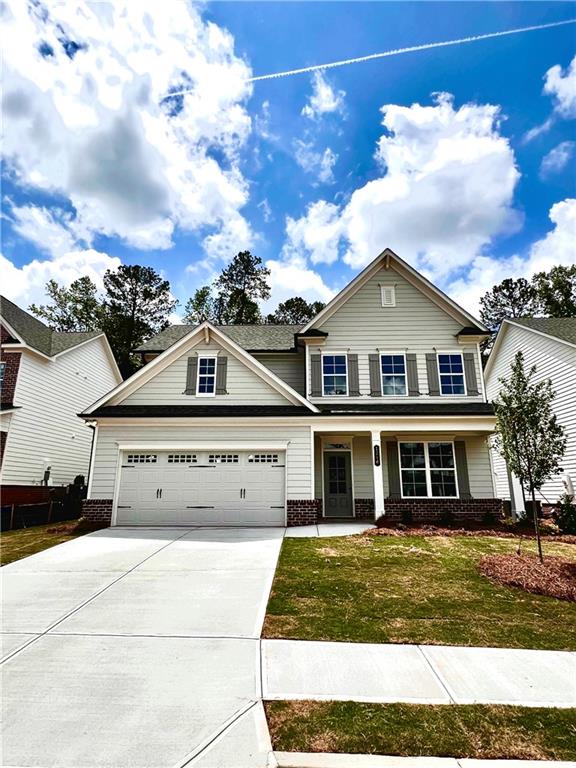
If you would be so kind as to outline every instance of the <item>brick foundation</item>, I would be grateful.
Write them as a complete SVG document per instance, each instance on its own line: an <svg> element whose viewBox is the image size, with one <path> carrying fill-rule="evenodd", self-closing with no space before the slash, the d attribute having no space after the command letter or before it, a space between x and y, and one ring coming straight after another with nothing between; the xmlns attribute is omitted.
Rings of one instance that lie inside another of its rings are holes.
<svg viewBox="0 0 576 768"><path fill-rule="evenodd" d="M464 522L472 520L481 522L487 513L499 517L503 511L503 500L493 498L481 499L408 499L388 498L384 500L385 516L377 521L401 521L403 515L411 513L413 522L438 522L438 518L447 513L451 513L456 521Z"/></svg>
<svg viewBox="0 0 576 768"><path fill-rule="evenodd" d="M359 498L354 500L355 518L359 520L374 521L374 499L366 498Z"/></svg>
<svg viewBox="0 0 576 768"><path fill-rule="evenodd" d="M112 508L113 503L112 499L87 499L82 501L82 516L91 522L111 524Z"/></svg>
<svg viewBox="0 0 576 768"><path fill-rule="evenodd" d="M321 513L321 499L307 500L291 500L290 498L287 502L287 525L290 527L294 526L315 524Z"/></svg>

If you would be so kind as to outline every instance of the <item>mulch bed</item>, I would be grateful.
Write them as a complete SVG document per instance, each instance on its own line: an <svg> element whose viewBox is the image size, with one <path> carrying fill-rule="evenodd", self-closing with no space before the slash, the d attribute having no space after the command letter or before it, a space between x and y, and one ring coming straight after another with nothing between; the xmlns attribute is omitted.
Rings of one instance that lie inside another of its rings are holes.
<svg viewBox="0 0 576 768"><path fill-rule="evenodd" d="M492 581L501 584L517 587L534 594L539 594L569 601L576 602L576 563L556 556L544 556L544 562L540 563L539 559L535 555L501 554L483 556L478 566L481 573Z"/></svg>
<svg viewBox="0 0 576 768"><path fill-rule="evenodd" d="M535 539L535 535L528 527L512 532L507 526L488 528L467 526L466 528L446 527L431 525L415 525L407 526L400 523L393 527L384 526L370 529L366 531L366 535L401 537L410 536L444 536L448 537L461 536L480 536L513 539L523 538L528 539ZM542 539L561 543L576 544L576 535L551 535L541 534Z"/></svg>

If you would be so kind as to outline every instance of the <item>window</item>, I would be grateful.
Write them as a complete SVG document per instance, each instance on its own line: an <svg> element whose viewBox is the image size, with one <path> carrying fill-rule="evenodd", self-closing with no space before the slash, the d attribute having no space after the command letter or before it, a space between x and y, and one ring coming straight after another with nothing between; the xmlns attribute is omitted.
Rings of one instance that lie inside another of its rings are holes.
<svg viewBox="0 0 576 768"><path fill-rule="evenodd" d="M392 307L396 306L395 291L395 286L389 285L380 285L381 293L381 299L382 307Z"/></svg>
<svg viewBox="0 0 576 768"><path fill-rule="evenodd" d="M0 386L4 385L3 384L4 376L5 375L6 363L4 362L0 362Z"/></svg>
<svg viewBox="0 0 576 768"><path fill-rule="evenodd" d="M401 354L395 354L393 355L381 355L382 395L407 395L405 355Z"/></svg>
<svg viewBox="0 0 576 768"><path fill-rule="evenodd" d="M199 357L198 362L197 390L196 394L200 396L210 396L215 394L216 388L216 357Z"/></svg>
<svg viewBox="0 0 576 768"><path fill-rule="evenodd" d="M438 354L438 363L440 383L440 390L442 395L466 395L462 354L458 353L452 354Z"/></svg>
<svg viewBox="0 0 576 768"><path fill-rule="evenodd" d="M197 463L197 456L194 454L168 454L168 464L186 464Z"/></svg>
<svg viewBox="0 0 576 768"><path fill-rule="evenodd" d="M235 464L239 463L239 454L209 454L209 464L222 464L233 463Z"/></svg>
<svg viewBox="0 0 576 768"><path fill-rule="evenodd" d="M346 355L322 355L322 362L323 384L323 394L326 396L343 395L347 395L347 360Z"/></svg>
<svg viewBox="0 0 576 768"><path fill-rule="evenodd" d="M248 463L273 464L277 464L279 460L279 454L255 454L253 455L249 455L248 459Z"/></svg>
<svg viewBox="0 0 576 768"><path fill-rule="evenodd" d="M399 443L402 497L434 497L438 498L458 496L453 444L444 442L414 442L412 443Z"/></svg>
<svg viewBox="0 0 576 768"><path fill-rule="evenodd" d="M127 459L127 464L152 463L157 463L157 454L128 454Z"/></svg>

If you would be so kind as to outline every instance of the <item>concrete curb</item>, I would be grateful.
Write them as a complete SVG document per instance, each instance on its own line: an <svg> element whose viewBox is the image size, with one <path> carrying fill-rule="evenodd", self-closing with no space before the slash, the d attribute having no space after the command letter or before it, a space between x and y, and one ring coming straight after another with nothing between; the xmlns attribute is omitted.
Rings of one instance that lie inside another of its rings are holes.
<svg viewBox="0 0 576 768"><path fill-rule="evenodd" d="M555 766L555 768L576 768L576 762L568 761L500 760L459 759L422 756L418 757L410 757L333 753L304 753L274 752L278 768L541 768L545 766Z"/></svg>

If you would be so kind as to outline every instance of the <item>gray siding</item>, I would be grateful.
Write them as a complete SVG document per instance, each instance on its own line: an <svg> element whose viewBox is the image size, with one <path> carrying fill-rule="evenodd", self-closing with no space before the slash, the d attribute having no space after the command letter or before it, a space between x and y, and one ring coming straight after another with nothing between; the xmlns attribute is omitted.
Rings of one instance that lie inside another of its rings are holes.
<svg viewBox="0 0 576 768"><path fill-rule="evenodd" d="M417 354L418 377L420 397L385 397L386 402L427 399L442 402L466 399L477 401L483 399L482 394L470 398L444 396L429 398L425 355L436 350L447 351L472 352L475 356L477 380L481 390L482 372L476 344L459 344L455 336L463 325L449 315L392 268L381 270L363 286L331 317L319 327L329 333L323 352L337 351L358 353L360 398L347 398L347 402L377 402L378 398L370 397L368 355L380 352L409 352ZM380 284L394 284L396 289L396 306L383 308L381 304Z"/></svg>
<svg viewBox="0 0 576 768"><path fill-rule="evenodd" d="M199 345L188 349L177 359L134 392L119 402L130 404L190 405L196 402L202 405L287 405L289 401L255 373L246 367L243 362L214 343L206 345L202 341ZM227 395L217 395L213 397L198 397L184 394L188 357L196 355L197 351L202 356L216 353L227 357Z"/></svg>
<svg viewBox="0 0 576 768"><path fill-rule="evenodd" d="M299 353L271 354L254 354L253 356L298 393L304 395L305 393L305 363L303 351Z"/></svg>
<svg viewBox="0 0 576 768"><path fill-rule="evenodd" d="M540 496L544 501L555 502L564 491L562 480L563 474L569 474L576 484L576 349L557 340L537 334L527 329L509 325L497 352L497 358L493 360L486 384L489 401L497 397L500 387L498 379L510 377L510 366L517 352L523 350L526 368L537 365L537 380L550 379L557 396L552 405L560 423L564 426L568 440L565 456L562 463L563 472L544 485ZM497 451L493 450L492 455L497 493L500 498L510 498L507 472L505 462Z"/></svg>
<svg viewBox="0 0 576 768"><path fill-rule="evenodd" d="M254 422L246 423L239 420L230 425L197 423L186 425L169 425L160 423L156 426L151 426L132 424L99 426L90 498L113 498L118 456L118 443L125 442L135 443L156 442L180 444L187 442L210 441L215 442L238 441L248 443L256 449L264 443L274 441L289 441L287 452L287 499L312 499L312 477L310 429L307 425L299 426L258 424Z"/></svg>

